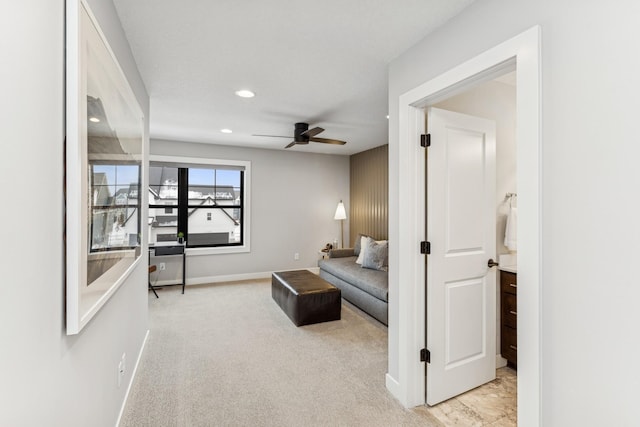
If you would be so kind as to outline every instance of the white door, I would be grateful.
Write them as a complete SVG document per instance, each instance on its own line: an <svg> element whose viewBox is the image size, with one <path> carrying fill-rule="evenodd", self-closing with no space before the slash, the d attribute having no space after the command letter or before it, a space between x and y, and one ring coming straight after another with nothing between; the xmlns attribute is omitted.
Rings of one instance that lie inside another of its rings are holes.
<svg viewBox="0 0 640 427"><path fill-rule="evenodd" d="M493 121L430 107L427 112L427 125L432 138L427 153L427 239L431 245L431 251L427 258L427 348L430 352L430 363L427 363L426 398L428 404L433 405L495 379L496 335L496 268L488 268L488 259L495 258L496 232L495 165L495 125Z"/></svg>

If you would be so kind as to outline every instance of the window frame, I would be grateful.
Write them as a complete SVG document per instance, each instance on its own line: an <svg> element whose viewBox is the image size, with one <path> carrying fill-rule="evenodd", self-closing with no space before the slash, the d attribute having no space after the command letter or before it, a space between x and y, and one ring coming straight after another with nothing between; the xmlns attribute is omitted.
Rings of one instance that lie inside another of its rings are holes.
<svg viewBox="0 0 640 427"><path fill-rule="evenodd" d="M182 168L197 168L216 169L216 166L221 167L232 167L244 170L241 175L242 207L241 223L242 237L242 243L229 245L217 246L209 246L187 247L185 251L187 255L207 255L237 253L243 253L250 252L250 211L251 195L250 191L251 173L251 162L243 160L215 159L153 155L149 155L149 167L161 162L164 166ZM150 204L147 200L146 208L149 209ZM148 191L148 184L145 191Z"/></svg>
<svg viewBox="0 0 640 427"><path fill-rule="evenodd" d="M92 254L113 252L130 250L141 246L140 238L143 225L141 221L143 201L140 196L140 192L142 187L142 165L134 161L116 162L104 160L99 161L89 163L89 190L90 194L89 201L89 214L92 218L88 227L88 235L89 239L88 246L88 253L90 257ZM95 216L98 211L110 212L120 210L124 210L127 214L130 210L134 213L125 217L125 224L135 216L136 224L134 235L138 244L131 244L130 239L128 244L116 245L111 245L107 244L103 247L94 247L94 236ZM136 204L125 204L121 205L117 204L116 199L119 189L127 185L118 183L118 166L133 166L137 168L137 183L133 184L128 184L129 190L133 186L137 188L138 194ZM114 184L95 184L95 166L114 166ZM113 201L109 204L97 204L94 199L94 194L97 189L109 188L114 186Z"/></svg>

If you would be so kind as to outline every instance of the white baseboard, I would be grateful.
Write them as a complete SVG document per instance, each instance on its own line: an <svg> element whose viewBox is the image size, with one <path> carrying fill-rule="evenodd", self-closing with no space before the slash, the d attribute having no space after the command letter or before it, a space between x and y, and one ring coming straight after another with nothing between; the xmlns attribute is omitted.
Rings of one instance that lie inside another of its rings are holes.
<svg viewBox="0 0 640 427"><path fill-rule="evenodd" d="M195 285L211 283L227 282L249 280L262 279L266 279L271 277L271 272L256 272L254 273L246 273L227 275L223 275L191 278L187 280L187 285Z"/></svg>
<svg viewBox="0 0 640 427"><path fill-rule="evenodd" d="M270 279L273 271L268 271L266 272L245 273L237 274L189 278L186 282L186 286L213 283L227 282L262 279ZM308 267L304 268L279 270L277 271L290 271L302 269L308 270L315 274L319 274L319 267ZM155 283L151 283L155 286L171 285L175 283L175 280L160 280Z"/></svg>
<svg viewBox="0 0 640 427"><path fill-rule="evenodd" d="M386 387L393 396L397 399L399 395L400 390L399 383L392 377L391 377L389 373L386 373L385 377Z"/></svg>
<svg viewBox="0 0 640 427"><path fill-rule="evenodd" d="M497 354L496 357L496 369L501 368L507 366L507 359L503 358L500 354Z"/></svg>
<svg viewBox="0 0 640 427"><path fill-rule="evenodd" d="M133 369L132 373L124 398L116 423L116 427L118 427L120 423L131 389L135 377L140 363L141 358L149 336L150 330L147 330L141 347L137 357L135 365Z"/></svg>

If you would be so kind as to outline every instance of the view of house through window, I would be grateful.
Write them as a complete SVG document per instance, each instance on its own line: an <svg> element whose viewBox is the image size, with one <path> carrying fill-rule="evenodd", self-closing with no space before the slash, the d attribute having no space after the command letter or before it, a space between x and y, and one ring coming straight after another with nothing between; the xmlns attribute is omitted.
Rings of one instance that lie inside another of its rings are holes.
<svg viewBox="0 0 640 427"><path fill-rule="evenodd" d="M149 243L176 241L178 232L183 232L188 247L238 246L243 244L244 168L225 165L197 166L188 167L181 165L177 166L151 162L149 170Z"/></svg>
<svg viewBox="0 0 640 427"><path fill-rule="evenodd" d="M139 199L140 166L135 164L118 164L110 163L104 164L96 162L90 165L91 204L90 237L90 252L116 250L136 247L139 243Z"/></svg>

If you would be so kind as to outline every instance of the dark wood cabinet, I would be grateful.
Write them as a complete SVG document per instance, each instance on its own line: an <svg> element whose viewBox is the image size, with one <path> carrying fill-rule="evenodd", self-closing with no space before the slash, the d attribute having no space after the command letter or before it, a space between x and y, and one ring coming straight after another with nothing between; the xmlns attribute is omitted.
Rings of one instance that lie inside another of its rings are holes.
<svg viewBox="0 0 640 427"><path fill-rule="evenodd" d="M500 279L501 327L501 355L508 360L508 366L517 367L517 274L506 271L500 271Z"/></svg>

